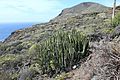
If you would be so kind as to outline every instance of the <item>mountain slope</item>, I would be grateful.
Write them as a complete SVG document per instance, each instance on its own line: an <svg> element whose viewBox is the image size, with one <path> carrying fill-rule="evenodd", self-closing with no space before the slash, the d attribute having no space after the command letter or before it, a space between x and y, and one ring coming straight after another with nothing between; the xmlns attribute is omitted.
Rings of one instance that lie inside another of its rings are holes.
<svg viewBox="0 0 120 80"><path fill-rule="evenodd" d="M59 20L60 21L62 19L66 19L67 17L76 16L80 16L86 14L99 13L107 12L111 9L110 8L100 4L92 2L83 2L85 3L81 3L77 5L70 8L67 8L63 10L62 11L55 19L56 21Z"/></svg>
<svg viewBox="0 0 120 80"><path fill-rule="evenodd" d="M83 2L85 3L81 3L77 5L70 8L64 9L61 14L61 15L70 14L70 13L75 14L73 13L84 14L90 13L93 12L91 13L98 12L106 12L109 8L103 5L97 3L91 2Z"/></svg>
<svg viewBox="0 0 120 80"><path fill-rule="evenodd" d="M58 30L62 29L65 30L77 29L91 36L91 35L102 34L102 35L99 35L100 39L101 37L102 39L106 34L107 31L104 29L107 29L111 31L111 27L108 26L110 26L108 21L111 17L111 13L108 13L108 11L104 11L109 9L109 7L106 7L100 4L91 2L87 2L83 3L79 3L81 4L75 6L71 8L70 9L69 7L67 12L66 9L62 11L61 15L59 15L55 18L51 20L47 23L38 24L34 25L30 28L22 29L23 30L18 30L12 33L11 34L4 42L7 46L13 46L11 47L5 51L0 51L4 54L5 53L12 53L16 52L17 53L22 53L27 52L27 49L32 45L35 43L37 43L43 41L50 36L55 32ZM84 12L88 10L90 11L94 11L86 14L82 14L81 12ZM76 10L72 13L68 11L74 10ZM18 49L16 49L23 45L20 50ZM97 12L95 11L101 11L99 12L95 13Z"/></svg>
<svg viewBox="0 0 120 80"><path fill-rule="evenodd" d="M88 77L88 80L93 79L91 80L95 80L97 79L95 75L100 76L102 75L101 79L103 76L103 75L99 73L97 75L97 71L98 73L101 68L103 69L104 63L107 62L109 63L108 59L112 59L109 55L108 57L109 52L113 53L115 53L110 50L115 48L108 48L109 45L112 41L114 44L113 39L110 39L111 36L110 35L114 32L112 31L116 32L110 23L111 17L112 8L107 7L97 3L89 2L84 2L86 3L81 3L73 7L65 9L56 17L55 18L50 20L49 22L40 24L33 25L31 28L27 28L19 30L12 32L10 36L2 43L0 43L0 77L4 78L2 79L5 80L7 76L7 80L12 80L8 78L11 78L15 80L24 80L21 78L26 78L34 80L51 80L46 75L37 74L40 73L39 66L36 62L35 64L36 56L35 54L31 54L31 52L35 53L34 50L35 52L34 48L36 44L41 44L41 42L43 42L56 32L59 30L68 31L75 29L82 32L82 33L87 35L91 42L90 43L90 52L92 53L88 58L78 64L77 67L78 74L76 74L72 76L71 79L69 78L69 76L67 80L75 80L76 78L77 80L81 77L82 77L81 80L83 80L83 77L86 76ZM34 73L33 69L37 70L38 73ZM119 41L120 39L119 34L117 37L119 37L117 41ZM108 42L108 45L104 46L104 42L106 45ZM107 76L109 74L104 74L104 76ZM104 77L105 80L108 80L106 79L108 78ZM110 73L109 71L109 73L111 77L111 71ZM116 72L112 69L113 70L112 72ZM100 70L101 73L103 71L101 70ZM119 33L119 29L117 32ZM118 52L119 51L118 48L117 51ZM113 56L113 57L114 58L116 55ZM114 60L115 62L116 64L116 60ZM115 64L115 68L116 70L116 66ZM105 48L106 46L107 48L107 49ZM90 56L92 55L93 53L93 56ZM83 64L82 65L82 66L79 65ZM109 66L106 67L109 68ZM71 70L70 74L72 72ZM83 72L83 74L80 73ZM52 80L54 80L55 79L51 79ZM84 62L85 60L85 64ZM75 72L76 73L76 69ZM73 73L74 74L74 70Z"/></svg>
<svg viewBox="0 0 120 80"><path fill-rule="evenodd" d="M28 39L26 40L33 39L30 37L39 37L39 33L43 32L45 31L50 33L50 32L58 29L56 28L60 29L58 28L64 28L65 24L67 26L68 24L68 27L65 28L68 28L75 25L75 24L78 25L76 24L80 25L78 27L85 25L83 26L87 25L86 26L94 24L94 23L99 24L101 21L102 23L105 17L106 19L110 18L111 14L107 14L107 12L110 8L97 3L89 2L83 2L85 3L81 3L73 7L65 9L60 13L61 14L57 16L57 17L53 19L52 18L50 22L41 24L34 25L32 28L28 28L24 30L19 30L12 33L5 41L6 42L17 40ZM81 14L84 13L86 14ZM33 35L36 34L38 35ZM101 14L102 13L104 14ZM100 17L102 18L99 18ZM91 22L92 21L94 22ZM89 23L86 23L87 22ZM84 24L85 23L87 24ZM15 36L16 35L18 36Z"/></svg>

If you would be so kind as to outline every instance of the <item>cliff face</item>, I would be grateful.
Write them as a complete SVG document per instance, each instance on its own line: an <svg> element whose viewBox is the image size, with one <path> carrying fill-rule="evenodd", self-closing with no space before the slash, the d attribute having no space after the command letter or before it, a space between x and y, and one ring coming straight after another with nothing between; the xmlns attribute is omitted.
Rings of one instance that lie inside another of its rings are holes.
<svg viewBox="0 0 120 80"><path fill-rule="evenodd" d="M82 64L77 70L78 71L74 70L73 73L75 75L69 76L72 77L67 79L70 80L79 80L77 79L84 80L96 80L102 78L105 74L106 76L111 75L111 73L107 74L104 70L102 75L102 70L99 69L105 69L101 66L104 66L104 63L109 63L109 60L113 59L115 57L112 55L113 51L110 51L114 49L115 48L107 48L115 45L113 44L119 42L120 42L120 38L119 36L120 34L119 29L119 25L117 28L113 28L110 23L111 19L112 8L107 7L97 3L89 2L84 2L86 3L81 3L77 5L70 8L64 9L58 16L53 19L52 19L47 23L37 24L30 27L32 28L21 29L23 30L18 30L14 32L12 32L10 36L2 43L0 43L0 66L1 68L0 73L5 73L2 75L10 74L6 77L9 77L9 75L13 77L17 80L20 76L20 75L23 77L29 77L34 75L34 77L35 79L32 80L44 79L44 77L35 73L29 70L30 66L35 67L35 70L37 65L38 64L34 64L34 59L35 61L34 55L30 55L29 51L34 44L36 44L40 43L59 30L63 30L65 31L75 29L84 33L91 39L90 46L90 50L92 53L88 58L86 62L87 63ZM107 79L110 77L104 77L103 79L107 80L112 80L112 77L111 79ZM113 41L113 37L114 39L117 35L117 40L115 40L116 42ZM116 12L119 11L119 7L118 5ZM111 52L110 56L111 55L113 56L112 58L109 56L109 52ZM110 70L106 69L105 68L106 72L108 70L110 73ZM112 69L112 72L115 73L114 69ZM109 68L109 64L105 67ZM118 71L117 76L119 76L119 72ZM12 75L11 74L11 73L16 73ZM118 43L118 48L120 47ZM117 62L115 58L115 63ZM118 52L117 53L120 51L117 49ZM100 73L96 73L100 71ZM81 71L82 73L82 74L80 73ZM1 78L1 74L0 76Z"/></svg>

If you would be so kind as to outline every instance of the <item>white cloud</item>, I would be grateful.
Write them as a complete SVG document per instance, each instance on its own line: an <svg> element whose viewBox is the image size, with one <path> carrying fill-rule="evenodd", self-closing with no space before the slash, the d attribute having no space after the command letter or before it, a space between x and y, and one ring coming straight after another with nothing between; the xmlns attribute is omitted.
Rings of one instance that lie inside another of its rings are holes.
<svg viewBox="0 0 120 80"><path fill-rule="evenodd" d="M1 17L0 15L0 22L19 22L32 21L30 22L35 21L44 21L49 19L55 15L55 14L61 10L60 7L63 5L57 0L13 0L15 1L11 0L3 0L1 1L0 2L0 11L1 9L0 13Z"/></svg>
<svg viewBox="0 0 120 80"><path fill-rule="evenodd" d="M113 4L113 0L103 0L105 1L101 0L0 0L0 23L5 22L33 22L37 21L42 22L47 21L52 18L58 15L61 11L63 9L66 7L69 7L80 3L81 2L88 1L97 2L105 5L112 6ZM117 0L117 4L119 4L120 6L120 1L118 0Z"/></svg>

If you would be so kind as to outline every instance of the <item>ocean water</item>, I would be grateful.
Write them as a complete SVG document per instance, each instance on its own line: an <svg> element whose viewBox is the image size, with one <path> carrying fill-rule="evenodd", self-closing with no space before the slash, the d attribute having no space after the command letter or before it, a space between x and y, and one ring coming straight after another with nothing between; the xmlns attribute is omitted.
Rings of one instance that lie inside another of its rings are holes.
<svg viewBox="0 0 120 80"><path fill-rule="evenodd" d="M0 23L0 41L4 41L13 31L25 28L30 27L35 24L37 23Z"/></svg>

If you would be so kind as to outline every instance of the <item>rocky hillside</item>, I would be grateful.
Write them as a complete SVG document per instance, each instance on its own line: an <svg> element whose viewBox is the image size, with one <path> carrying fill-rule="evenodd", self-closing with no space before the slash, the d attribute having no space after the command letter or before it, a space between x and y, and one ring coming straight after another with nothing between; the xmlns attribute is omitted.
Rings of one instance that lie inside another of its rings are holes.
<svg viewBox="0 0 120 80"><path fill-rule="evenodd" d="M61 19L61 18L65 19L66 17L79 16L87 14L98 13L108 12L110 9L110 8L100 4L91 2L84 2L86 3L81 3L77 5L70 8L67 8L63 10L62 11L59 15L59 17L58 15L56 19L55 17L55 20L58 19L62 20Z"/></svg>
<svg viewBox="0 0 120 80"><path fill-rule="evenodd" d="M85 33L90 36L95 35L99 37L99 38L95 40L97 40L102 38L106 36L106 34L109 34L113 29L112 27L111 29L109 22L110 24L111 14L111 9L100 4L89 2L85 2L87 3L82 3L78 5L71 8L66 9L61 12L56 18L50 20L50 22L46 23L38 24L34 25L30 28L27 28L22 30L18 30L12 33L11 34L4 42L4 44L7 44L7 46L13 46L11 47L5 51L0 51L3 53L24 53L26 51L27 53L27 49L30 48L31 45L37 42L39 42L47 38L55 32L61 29L66 30L77 29ZM20 50L16 50L18 49L15 47L20 47L22 48ZM81 13L87 12L85 11L90 10L87 13L83 14ZM24 46L22 47L20 46ZM100 35L97 35L98 34Z"/></svg>
<svg viewBox="0 0 120 80"><path fill-rule="evenodd" d="M29 39L33 39L34 38L30 38L32 36L36 38L40 36L39 35L38 32L39 33L44 32L42 31L51 32L54 30L56 30L60 28L62 29L63 28L71 28L69 27L73 28L78 27L80 28L86 26L97 26L96 24L102 25L102 22L106 20L111 18L111 14L109 13L110 9L110 8L97 3L89 2L84 2L86 3L82 3L70 8L65 9L55 18L50 21L51 22L41 24L33 25L32 28L25 29L23 30L19 30L12 33L10 37L5 40L5 42L14 41L14 39L17 40L27 39L28 41L28 37ZM38 35L30 35L32 34L38 34Z"/></svg>
<svg viewBox="0 0 120 80"><path fill-rule="evenodd" d="M86 3L81 3L77 5L70 8L64 9L62 13L60 14L63 15L73 13L80 14L84 14L98 12L106 12L109 8L103 5L96 3L88 2L84 2Z"/></svg>
<svg viewBox="0 0 120 80"><path fill-rule="evenodd" d="M2 77L2 80L24 80L28 78L28 79L37 80L55 80L47 75L41 75L38 66L35 62L36 57L35 54L31 54L31 50L35 43L36 44L40 44L46 40L55 33L60 30L65 31L71 31L72 29L76 29L76 30L81 32L86 35L90 40L90 47L89 52L90 50L91 55L80 61L80 62L74 69L76 70L73 70L63 75L62 74L59 76L55 79L61 80L113 80L113 77L115 80L119 80L120 76L120 69L118 66L120 65L119 61L119 56L120 46L119 42L120 38L119 39L120 32L120 28L119 26L115 28L111 25L111 18L112 8L96 3L90 2L84 2L86 3L81 3L77 5L70 8L64 9L58 16L46 23L38 24L34 25L30 28L22 29L11 33L11 34L4 42L0 43L0 77ZM116 13L120 11L118 6L116 10ZM33 70L33 68L38 71L37 72L36 74ZM116 43L118 43L117 46L119 47L115 47ZM58 79L62 76L62 79ZM114 56L113 52L114 53L116 54ZM109 72L107 74L106 70L107 71Z"/></svg>

